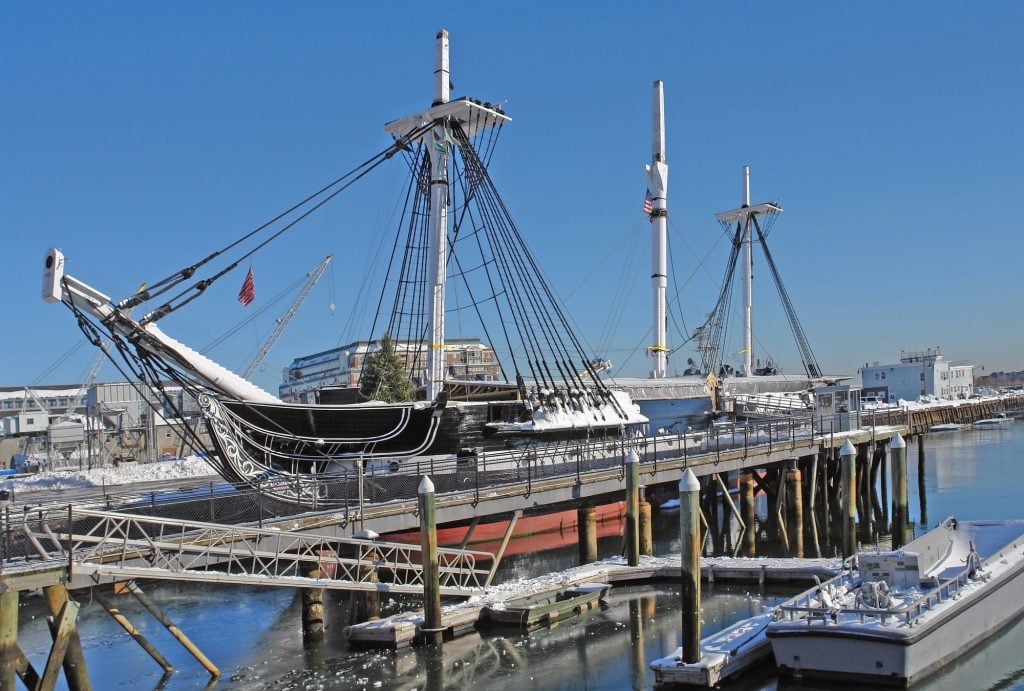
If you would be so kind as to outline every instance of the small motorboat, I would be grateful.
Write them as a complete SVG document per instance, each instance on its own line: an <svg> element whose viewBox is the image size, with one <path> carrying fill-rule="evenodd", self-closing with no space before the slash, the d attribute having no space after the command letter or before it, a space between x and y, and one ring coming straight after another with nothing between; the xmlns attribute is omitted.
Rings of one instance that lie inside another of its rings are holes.
<svg viewBox="0 0 1024 691"><path fill-rule="evenodd" d="M1010 422L1013 418L1009 417L1005 412L1001 412L991 415L993 416L973 422L973 426L978 427L987 427L998 426Z"/></svg>
<svg viewBox="0 0 1024 691"><path fill-rule="evenodd" d="M1024 520L958 522L951 516L931 531L897 551L865 551L848 560L841 574L781 604L766 631L779 672L785 676L899 686L911 685L947 664L1020 618L1024 605Z"/></svg>
<svg viewBox="0 0 1024 691"><path fill-rule="evenodd" d="M929 428L929 432L933 433L937 433L957 431L961 429L961 425L953 423L947 423L943 424L934 425Z"/></svg>

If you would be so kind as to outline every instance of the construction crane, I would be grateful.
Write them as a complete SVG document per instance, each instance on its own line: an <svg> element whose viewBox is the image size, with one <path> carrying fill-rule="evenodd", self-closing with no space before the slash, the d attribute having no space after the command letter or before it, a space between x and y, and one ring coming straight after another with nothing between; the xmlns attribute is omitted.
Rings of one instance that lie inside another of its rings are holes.
<svg viewBox="0 0 1024 691"><path fill-rule="evenodd" d="M106 352L108 345L108 341L103 341L100 345L99 352L91 364L84 380L74 398L69 400L65 413L61 417L62 420L67 420L82 404L87 395L88 389L92 386L96 379L103 362L106 357Z"/></svg>
<svg viewBox="0 0 1024 691"><path fill-rule="evenodd" d="M306 298L320 278L334 257L328 254L323 261L312 271L307 274L308 279L287 310L282 316L276 319L276 326L271 334L254 357L245 368L241 375L248 380L262 364L289 322L294 316Z"/></svg>

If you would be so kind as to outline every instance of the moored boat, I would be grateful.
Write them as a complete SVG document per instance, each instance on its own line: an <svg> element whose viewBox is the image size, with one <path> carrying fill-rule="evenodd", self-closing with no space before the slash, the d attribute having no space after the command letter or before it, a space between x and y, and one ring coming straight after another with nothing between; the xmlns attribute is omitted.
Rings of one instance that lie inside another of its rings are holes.
<svg viewBox="0 0 1024 691"><path fill-rule="evenodd" d="M796 596L777 608L775 619L766 627L778 669L782 675L905 686L920 680L1018 620L1024 605L1024 521L958 521L950 517L936 528L897 551L860 552L839 575Z"/></svg>

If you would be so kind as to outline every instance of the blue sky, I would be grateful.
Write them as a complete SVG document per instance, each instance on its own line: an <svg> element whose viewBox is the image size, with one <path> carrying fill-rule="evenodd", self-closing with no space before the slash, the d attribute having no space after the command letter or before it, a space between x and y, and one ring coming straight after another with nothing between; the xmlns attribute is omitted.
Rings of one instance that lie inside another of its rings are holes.
<svg viewBox="0 0 1024 691"><path fill-rule="evenodd" d="M728 251L712 214L739 205L741 166L751 165L753 201L778 200L785 209L768 241L819 361L827 372L852 372L866 362L898 359L900 351L941 346L945 355L997 369L1024 369L1021 310L1022 224L1013 211L1019 198L1024 90L1019 42L1024 6L1015 2L789 3L330 3L326 2L112 3L7 3L0 12L1 253L5 275L0 385L80 380L94 354L85 346L55 369L50 366L82 337L68 311L39 300L42 253L52 244L66 252L69 272L118 297L204 257L387 145L383 124L429 105L435 31L444 26L451 32L453 94L503 102L511 118L491 170L513 215L595 355L609 356L625 374L644 376L649 366L640 352L649 327L649 226L640 211L650 147L650 88L654 78L666 81L673 288L682 286L680 311L692 329L712 307ZM273 390L289 360L364 336L358 315L375 240L387 228L401 171L382 172L253 261L257 292L254 310L333 251L336 260L255 379ZM247 314L234 299L244 271L164 322L165 330L198 347L210 342ZM757 350L796 372L800 366L764 264L755 271ZM283 302L212 354L228 366L239 368L285 307ZM671 361L681 371L687 353Z"/></svg>

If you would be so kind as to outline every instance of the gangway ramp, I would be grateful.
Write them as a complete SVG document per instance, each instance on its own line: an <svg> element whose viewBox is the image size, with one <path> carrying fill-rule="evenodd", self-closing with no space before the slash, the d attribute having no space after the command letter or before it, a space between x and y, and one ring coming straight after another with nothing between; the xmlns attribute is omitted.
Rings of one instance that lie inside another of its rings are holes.
<svg viewBox="0 0 1024 691"><path fill-rule="evenodd" d="M279 530L151 517L70 507L67 516L70 532L63 541L50 530L29 536L41 556L53 558L56 551L69 564L71 587L140 578L268 586L303 587L416 594L423 593L422 552L420 546L354 538L331 537ZM441 595L468 597L483 591L496 561L490 553L458 549L438 548Z"/></svg>

